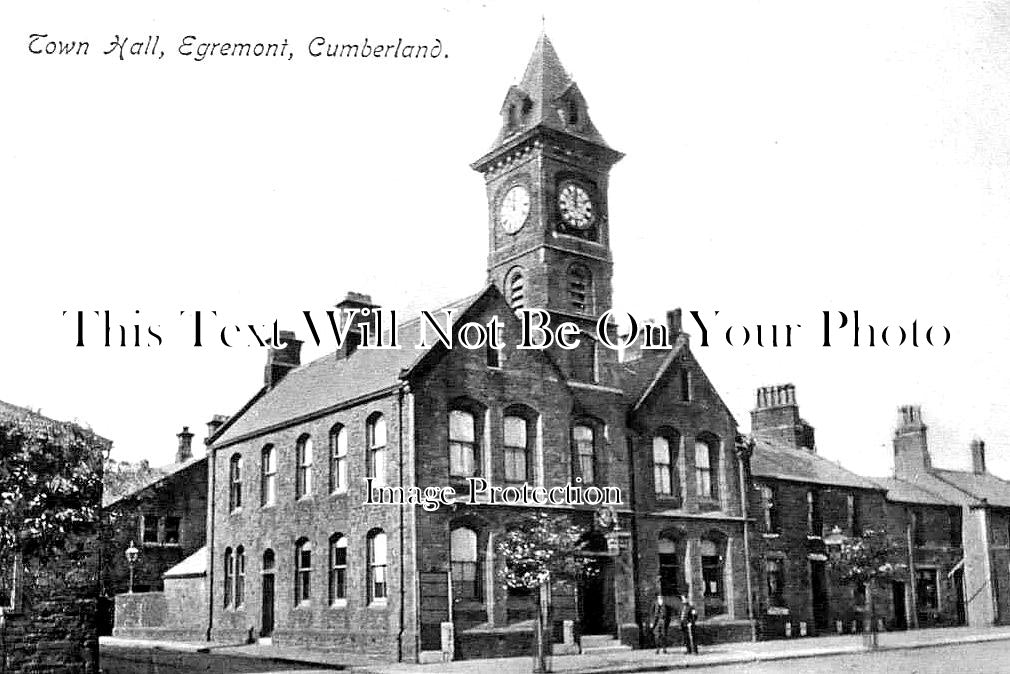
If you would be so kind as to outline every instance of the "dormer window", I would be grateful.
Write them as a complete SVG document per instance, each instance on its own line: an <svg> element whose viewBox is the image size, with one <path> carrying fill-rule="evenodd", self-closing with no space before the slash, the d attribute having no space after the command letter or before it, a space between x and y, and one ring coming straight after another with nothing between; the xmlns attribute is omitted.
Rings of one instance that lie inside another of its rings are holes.
<svg viewBox="0 0 1010 674"><path fill-rule="evenodd" d="M566 118L567 116L567 124L572 125L577 125L579 122L579 110L577 101L573 100L569 100L567 103Z"/></svg>

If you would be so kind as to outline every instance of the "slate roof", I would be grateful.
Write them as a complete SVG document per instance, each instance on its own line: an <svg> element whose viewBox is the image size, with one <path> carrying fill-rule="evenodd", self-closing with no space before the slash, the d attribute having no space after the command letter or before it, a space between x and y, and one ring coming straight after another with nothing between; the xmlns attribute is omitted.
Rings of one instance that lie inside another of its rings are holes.
<svg viewBox="0 0 1010 674"><path fill-rule="evenodd" d="M419 317L399 324L397 349L357 349L348 358L338 358L333 352L291 371L273 388L264 392L255 399L245 412L237 415L213 442L213 446L223 446L254 433L399 385L405 372L413 368L430 349L424 350L414 348L419 339L421 321ZM488 286L478 293L452 303L437 310L453 309L455 321L480 298L496 287ZM436 312L435 317L441 321L442 315ZM429 344L433 339L429 333Z"/></svg>
<svg viewBox="0 0 1010 674"><path fill-rule="evenodd" d="M939 492L924 485L894 478L877 478L873 479L886 491L886 497L888 501L926 505L956 505L957 501L940 495Z"/></svg>
<svg viewBox="0 0 1010 674"><path fill-rule="evenodd" d="M883 488L873 481L851 472L833 462L805 449L794 449L781 443L765 439L757 439L755 445L754 451L751 461L751 469L754 476L826 485L878 490Z"/></svg>
<svg viewBox="0 0 1010 674"><path fill-rule="evenodd" d="M951 484L977 500L985 500L991 505L1002 507L1010 507L1010 483L994 475L987 473L977 474L973 472L935 469L931 473L937 479Z"/></svg>
<svg viewBox="0 0 1010 674"><path fill-rule="evenodd" d="M176 565L172 567L163 574L162 578L181 578L199 576L205 575L207 570L207 547L205 546L200 548Z"/></svg>

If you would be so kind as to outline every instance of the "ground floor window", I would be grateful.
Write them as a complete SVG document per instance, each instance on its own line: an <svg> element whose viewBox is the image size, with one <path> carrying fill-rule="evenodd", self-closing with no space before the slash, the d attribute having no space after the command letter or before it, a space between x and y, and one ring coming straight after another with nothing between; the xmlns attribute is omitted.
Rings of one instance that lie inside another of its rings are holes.
<svg viewBox="0 0 1010 674"><path fill-rule="evenodd" d="M701 557L702 575L704 587L705 611L706 616L725 613L723 556L720 554L720 547L714 540L701 540Z"/></svg>
<svg viewBox="0 0 1010 674"><path fill-rule="evenodd" d="M660 593L664 596L677 596L681 595L680 570L680 562L677 555L675 542L669 539L661 538L659 542L659 577Z"/></svg>
<svg viewBox="0 0 1010 674"><path fill-rule="evenodd" d="M937 571L933 569L917 569L915 575L915 586L917 606L920 611L937 611L938 605Z"/></svg>
<svg viewBox="0 0 1010 674"><path fill-rule="evenodd" d="M778 559L770 559L766 561L765 570L767 588L769 604L772 607L786 607L784 595L784 576L783 561Z"/></svg>

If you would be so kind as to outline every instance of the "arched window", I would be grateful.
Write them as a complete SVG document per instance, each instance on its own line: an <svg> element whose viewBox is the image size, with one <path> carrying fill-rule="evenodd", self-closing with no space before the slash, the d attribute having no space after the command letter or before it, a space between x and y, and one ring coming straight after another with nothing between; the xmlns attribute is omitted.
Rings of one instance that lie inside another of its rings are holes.
<svg viewBox="0 0 1010 674"><path fill-rule="evenodd" d="M233 552L231 547L227 547L224 552L223 561L224 570L223 579L223 600L225 608L231 606L233 601L234 565L234 561Z"/></svg>
<svg viewBox="0 0 1010 674"><path fill-rule="evenodd" d="M311 437L307 434L303 434L298 440L296 444L296 499L299 499L312 493L312 479L313 445Z"/></svg>
<svg viewBox="0 0 1010 674"><path fill-rule="evenodd" d="M676 433L667 430L656 435L653 439L653 454L654 482L656 494L660 496L675 497L679 496L679 480L677 472L677 453L679 445L679 438Z"/></svg>
<svg viewBox="0 0 1010 674"><path fill-rule="evenodd" d="M386 600L387 596L387 541L386 534L380 529L374 529L368 534L367 547L368 556L367 563L367 596L369 603Z"/></svg>
<svg viewBox="0 0 1010 674"><path fill-rule="evenodd" d="M329 437L330 453L329 478L329 488L331 493L345 491L348 487L347 464L347 433L346 428L338 424L331 429Z"/></svg>
<svg viewBox="0 0 1010 674"><path fill-rule="evenodd" d="M330 605L341 603L346 600L347 549L347 537L338 533L330 537L330 552L329 601Z"/></svg>
<svg viewBox="0 0 1010 674"><path fill-rule="evenodd" d="M477 534L471 529L464 527L452 529L450 536L450 555L452 579L454 596L460 599L480 601L482 597L481 589L480 566L478 561Z"/></svg>
<svg viewBox="0 0 1010 674"><path fill-rule="evenodd" d="M664 596L672 597L681 595L684 589L682 581L681 562L676 541L665 536L659 539L658 548L660 593Z"/></svg>
<svg viewBox="0 0 1010 674"><path fill-rule="evenodd" d="M310 586L312 566L312 552L310 542L305 538L301 538L296 542L295 551L295 581L294 585L295 593L295 605L310 601Z"/></svg>
<svg viewBox="0 0 1010 674"><path fill-rule="evenodd" d="M473 412L460 409L455 409L449 411L449 472L452 477L468 477L476 475L480 459L479 455L477 437L477 426Z"/></svg>
<svg viewBox="0 0 1010 674"><path fill-rule="evenodd" d="M366 424L368 476L374 478L373 485L385 485L385 474L387 434L387 429L385 420L381 413L376 412L371 415Z"/></svg>
<svg viewBox="0 0 1010 674"><path fill-rule="evenodd" d="M262 567L262 573L273 573L275 566L275 554L273 550L269 548L263 552Z"/></svg>
<svg viewBox="0 0 1010 674"><path fill-rule="evenodd" d="M236 510L242 506L242 458L240 454L233 454L230 460L229 473L229 509L232 511Z"/></svg>
<svg viewBox="0 0 1010 674"><path fill-rule="evenodd" d="M505 284L505 296L508 303L511 308L516 311L526 306L526 283L523 268L515 267L507 274Z"/></svg>
<svg viewBox="0 0 1010 674"><path fill-rule="evenodd" d="M719 467L719 443L717 439L708 435L703 435L695 441L695 457L696 485L698 497L704 500L719 500L719 485L718 481Z"/></svg>
<svg viewBox="0 0 1010 674"><path fill-rule="evenodd" d="M526 417L515 414L508 414L504 419L505 481L515 483L528 482L531 478L531 462L533 433L530 432L530 422Z"/></svg>
<svg viewBox="0 0 1010 674"><path fill-rule="evenodd" d="M241 608L244 604L245 576L245 554L244 547L240 545L235 552L235 587L234 592L235 608Z"/></svg>
<svg viewBox="0 0 1010 674"><path fill-rule="evenodd" d="M579 263L574 263L568 269L568 286L569 300L571 308L580 313L594 313L594 291L592 274L588 267Z"/></svg>
<svg viewBox="0 0 1010 674"><path fill-rule="evenodd" d="M573 462L577 470L575 477L581 477L583 484L593 484L595 480L595 433L593 427L588 425L575 425L572 430Z"/></svg>
<svg viewBox="0 0 1010 674"><path fill-rule="evenodd" d="M724 573L723 558L725 543L721 538L703 538L700 543L700 553L704 591L705 617L725 613Z"/></svg>
<svg viewBox="0 0 1010 674"><path fill-rule="evenodd" d="M271 444L267 444L262 450L261 457L261 506L275 505L276 501L276 476L277 468L275 447Z"/></svg>

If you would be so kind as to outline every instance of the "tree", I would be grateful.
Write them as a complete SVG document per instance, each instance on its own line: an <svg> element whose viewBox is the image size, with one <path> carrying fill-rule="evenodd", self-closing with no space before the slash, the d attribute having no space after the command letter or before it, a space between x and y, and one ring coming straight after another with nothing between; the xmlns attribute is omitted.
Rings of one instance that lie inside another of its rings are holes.
<svg viewBox="0 0 1010 674"><path fill-rule="evenodd" d="M152 468L146 459L134 464L109 458L105 462L103 481L104 487L104 497L107 502L131 493L149 484L157 478L165 474L163 470Z"/></svg>
<svg viewBox="0 0 1010 674"><path fill-rule="evenodd" d="M831 554L829 563L842 583L865 588L865 614L869 619L870 647L875 649L878 645L875 607L873 597L875 589L881 584L904 578L907 572L908 567L904 560L906 551L902 542L890 536L883 530L866 529L861 536L846 537L838 535L839 542Z"/></svg>
<svg viewBox="0 0 1010 674"><path fill-rule="evenodd" d="M596 568L588 563L588 558L581 556L587 531L573 523L566 515L538 513L530 516L505 533L496 546L504 561L499 571L499 578L507 588L539 591L537 618L535 627L536 651L535 672L548 672L546 631L549 626L550 604L550 589L552 582L566 583L594 572Z"/></svg>

